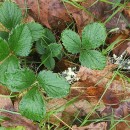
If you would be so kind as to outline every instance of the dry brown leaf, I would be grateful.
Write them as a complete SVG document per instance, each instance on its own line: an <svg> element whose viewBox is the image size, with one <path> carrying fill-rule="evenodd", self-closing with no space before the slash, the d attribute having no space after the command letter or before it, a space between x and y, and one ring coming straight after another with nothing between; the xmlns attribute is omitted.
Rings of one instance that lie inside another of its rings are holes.
<svg viewBox="0 0 130 130"><path fill-rule="evenodd" d="M94 108L95 104L96 103L90 103L86 100L84 99L80 99L82 100L78 100L74 103L69 106L63 111L62 115L62 119L66 124L71 125L72 125L72 121L74 121L76 115L77 116L80 118L81 118L85 117L89 112L92 112L90 111ZM93 113L90 118L97 118L98 116L94 113ZM75 122L77 124L78 122L79 121Z"/></svg>
<svg viewBox="0 0 130 130"><path fill-rule="evenodd" d="M49 101L47 105L47 110L48 112L57 108L63 107L62 108L63 110L52 114L51 116L50 114L49 120L46 120L50 123L58 127L59 126L62 124L64 124L63 122L64 122L69 125L72 125L72 121L75 119L75 115L79 114L78 115L78 117L82 117L87 115L85 114L88 114L93 108L95 104L96 103L90 103L86 100L83 100L85 99L75 101L73 104L71 104L65 108L62 106L66 105L66 104L69 100L68 101L64 99L53 99ZM93 113L91 117L96 117L98 116L94 114ZM62 120L62 123L61 121Z"/></svg>
<svg viewBox="0 0 130 130"><path fill-rule="evenodd" d="M130 122L130 117L128 117L126 118L125 119L127 123L127 124L123 121L118 123L116 126L116 130L130 130L130 127L129 128L128 125L130 126L130 124L129 120Z"/></svg>
<svg viewBox="0 0 130 130"><path fill-rule="evenodd" d="M81 33L81 31L85 25L95 20L99 20L103 22L110 16L112 15L115 10L113 8L111 4L107 4L104 2L98 2L95 0L91 0L83 2L79 2L78 4L84 8L82 9L80 9L74 6L67 3L63 3L62 1L58 0L40 0L36 1L32 0L28 0L27 3L22 0L13 0L17 3L23 8L29 8L29 14L37 21L49 28L59 29L62 30L66 28L66 22L70 22L69 23L73 22L73 18L75 20L78 30L79 33ZM113 17L110 21L106 23L106 27L110 29L117 28L118 26L121 30L123 29L127 26L124 20L121 19L120 14L122 11L122 10L114 16ZM112 1L113 3L113 0L109 0ZM27 5L24 4L26 3Z"/></svg>
<svg viewBox="0 0 130 130"><path fill-rule="evenodd" d="M128 7L124 8L123 13L125 16L125 17L128 21L129 23L130 21L130 7L129 9L130 5L130 1L129 3L128 1L127 6Z"/></svg>
<svg viewBox="0 0 130 130"><path fill-rule="evenodd" d="M120 102L116 94L110 90L107 90L103 96L102 101L103 99L103 101L106 106L111 106L113 108L118 108L120 103Z"/></svg>
<svg viewBox="0 0 130 130"><path fill-rule="evenodd" d="M7 89L8 88L2 85L0 85L0 96L1 94L4 95L9 95L9 90Z"/></svg>
<svg viewBox="0 0 130 130"><path fill-rule="evenodd" d="M119 33L114 33L116 34L111 35L111 37L109 37L107 41L108 43L109 44L110 44L117 40L117 39L121 39L122 40L115 45L113 51L112 49L113 54L117 54L115 55L120 56L130 45L129 46L129 41L125 39L129 38L129 32L130 34L129 30L125 30ZM128 55L129 57L129 54Z"/></svg>
<svg viewBox="0 0 130 130"><path fill-rule="evenodd" d="M36 21L40 21L41 23L49 28L51 28L48 22L48 7L51 0L42 0L38 1L34 0L28 0L27 3L23 0L15 0L16 4L17 2L21 8L26 9L27 7L29 8L29 12L30 16L32 16Z"/></svg>
<svg viewBox="0 0 130 130"><path fill-rule="evenodd" d="M111 80L113 77L113 73L112 71L115 67L115 65L109 64L111 65L107 65L105 69L104 67L104 70L92 70L85 67L81 67L77 75L78 77L79 79L80 77L81 83L79 84L77 84L79 86L76 86L76 84L76 83L72 85L71 95L75 94L76 93L78 95L84 95L84 98L88 100L89 98L89 101L92 100L94 101L95 99L95 102L99 100L103 94L104 93L103 100L105 104L106 105L110 105L114 108L115 107L117 108L119 105L121 100L129 98L130 94L130 90L129 88L130 84L126 81L120 77L118 76L116 76L111 82ZM107 88L107 92L105 89ZM105 93L103 92L105 91Z"/></svg>
<svg viewBox="0 0 130 130"><path fill-rule="evenodd" d="M129 47L128 46L126 50L129 55L130 55L130 45L128 43Z"/></svg>
<svg viewBox="0 0 130 130"><path fill-rule="evenodd" d="M3 97L1 94L0 96L0 109L13 110L14 110L14 108L11 100L9 99L11 98Z"/></svg>
<svg viewBox="0 0 130 130"><path fill-rule="evenodd" d="M92 16L82 10L75 7L69 4L64 4L67 6L64 6L63 2L62 2L59 0L42 0L36 1L28 0L27 3L27 5L29 9L29 14L37 21L49 28L62 28L62 30L66 27L65 24L67 22L72 22L73 20L73 18L76 22L79 32L81 32L81 31L84 26L85 25L93 21L94 20ZM15 0L15 2L19 4L21 8L25 8L27 7L22 5L24 5L24 0ZM96 0L91 0L91 2L86 2L88 3L86 7L87 7L94 3L95 1ZM72 14L72 18L71 16ZM62 25L59 25L60 24Z"/></svg>
<svg viewBox="0 0 130 130"><path fill-rule="evenodd" d="M108 64L103 70L92 70L86 67L81 66L77 75L78 79L79 77L81 81L89 80L89 82L93 82L91 83L96 84L98 82L100 83L98 85L102 86L106 85L106 84L108 81L108 79L111 79L113 74L112 71L115 67L116 69L116 65L112 64ZM98 81L102 80L101 81L101 82Z"/></svg>
<svg viewBox="0 0 130 130"><path fill-rule="evenodd" d="M96 123L98 124L91 123L90 125L86 126L79 127L75 126L72 127L73 130L107 130L107 123L106 122L102 122L100 123Z"/></svg>
<svg viewBox="0 0 130 130"><path fill-rule="evenodd" d="M114 114L115 119L119 119L123 118L128 117L128 116L130 113L130 102L123 102L122 104L121 102L118 108L114 108L114 110L111 106L107 106L103 109L101 111L99 110L102 116L112 115L113 116Z"/></svg>
<svg viewBox="0 0 130 130"><path fill-rule="evenodd" d="M61 107L67 103L67 100L66 100L62 98L58 99L53 99L49 100L47 104L46 103L47 107L46 105L47 112L51 111L52 110L56 110L56 109ZM58 127L59 126L60 126L61 121L58 119L61 119L62 115L62 111L60 112L55 113L51 115L50 114L49 120L46 121L48 121L52 124Z"/></svg>

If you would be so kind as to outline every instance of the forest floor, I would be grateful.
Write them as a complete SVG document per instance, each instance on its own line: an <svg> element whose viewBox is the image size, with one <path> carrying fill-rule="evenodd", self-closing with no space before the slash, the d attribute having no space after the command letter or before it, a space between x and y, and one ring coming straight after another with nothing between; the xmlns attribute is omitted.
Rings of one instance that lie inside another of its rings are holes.
<svg viewBox="0 0 130 130"><path fill-rule="evenodd" d="M57 47L53 48L55 57L51 56L51 60L44 62L45 57L40 55L47 49L43 44L45 50L35 40L36 47L32 46L31 52L25 61L24 55L22 57L18 57L22 67L27 67L33 70L36 75L43 70L50 70L66 79L70 86L70 90L68 94L64 96L58 96L52 92L47 88L49 92L45 94L46 90L44 91L39 88L46 103L46 113L44 118L39 121L35 120L37 112L34 117L23 115L19 112L19 105L22 98L29 89L26 89L19 92L10 91L6 85L1 84L1 76L0 79L0 123L1 125L0 130L130 130L130 38L130 4L129 0L33 0L35 1L29 0L25 2L24 0L11 0L14 2L22 9L22 13L24 16L23 22L28 23L34 21L41 24L46 30L45 32L46 42L57 43ZM98 55L90 54L94 57L90 58L81 56L83 52L75 53L77 44L71 49L73 42L80 42L80 38L82 37L81 42L83 42L85 38L83 36L84 30L85 27L92 31L90 37L91 41L95 46L91 44L93 51L99 52L105 56L105 63L101 60L102 58L96 53ZM95 42L103 38L104 35L102 29L105 29L106 36L104 43L96 46ZM98 28L91 26L94 23L103 25L103 28ZM0 29L0 36L3 38L3 35L1 36L1 31L6 30L3 26L0 19L1 24ZM63 39L66 39L65 30L68 30L69 38L67 42ZM62 44L61 54L55 54L58 50ZM63 91L57 91L58 94L63 93L67 89L62 88ZM2 63L0 58L0 70L2 73ZM25 102L31 108L30 102ZM50 76L50 82L54 79ZM56 82L62 86L62 82ZM32 106L36 112L35 107L36 104ZM74 30L70 34L69 30ZM67 44L70 39L70 45ZM55 84L53 80L51 85ZM56 96L59 98L50 98ZM49 98L48 95L52 95ZM49 74L50 71L45 75Z"/></svg>

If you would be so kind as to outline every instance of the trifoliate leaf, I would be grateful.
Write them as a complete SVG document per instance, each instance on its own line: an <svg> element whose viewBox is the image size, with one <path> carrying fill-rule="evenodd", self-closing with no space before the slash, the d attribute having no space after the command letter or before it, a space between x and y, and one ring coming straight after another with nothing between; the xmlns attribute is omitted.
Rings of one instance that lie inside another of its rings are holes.
<svg viewBox="0 0 130 130"><path fill-rule="evenodd" d="M97 22L90 24L86 26L83 30L82 35L82 40L83 48L88 49L94 49L105 43L106 37L107 36L106 31L104 24L100 23L95 23Z"/></svg>
<svg viewBox="0 0 130 130"><path fill-rule="evenodd" d="M13 29L10 36L9 37L9 44L10 48L16 55L21 56L28 56L30 52L30 50L32 46L32 37L30 31L26 25L21 25L17 26L14 30Z"/></svg>
<svg viewBox="0 0 130 130"><path fill-rule="evenodd" d="M3 2L3 3L0 7L0 21L6 28L10 30L15 27L15 26L21 22L22 17L22 13L20 9L16 4L12 2L6 1L7 2Z"/></svg>
<svg viewBox="0 0 130 130"><path fill-rule="evenodd" d="M46 111L45 108L45 104L42 97L40 93L37 89L36 87L35 87L31 89L22 99L19 106L20 113L24 116L32 120L37 121L41 121L44 117Z"/></svg>
<svg viewBox="0 0 130 130"><path fill-rule="evenodd" d="M33 73L34 72L28 69L24 69L22 70L17 70L16 72L8 73L6 75L6 86L13 92L18 92L23 90L29 87L34 83L35 79L35 74Z"/></svg>
<svg viewBox="0 0 130 130"><path fill-rule="evenodd" d="M46 70L42 71L38 74L38 79L39 83L41 86L45 91L49 97L57 98L61 98L62 97L67 96L68 92L69 94L70 87L69 83L62 77L55 73L53 73L50 71L44 71Z"/></svg>
<svg viewBox="0 0 130 130"><path fill-rule="evenodd" d="M19 66L19 62L17 58L17 57L12 55L12 56L9 57L5 60L0 63L0 83L4 84L5 86L6 78L6 74L8 73L12 73L16 71L18 68L19 70L20 64Z"/></svg>
<svg viewBox="0 0 130 130"><path fill-rule="evenodd" d="M44 49L48 47L49 44L57 42L56 41L54 34L48 29L46 27L43 32L42 38L41 39L37 41L36 46L37 52L40 54L44 54Z"/></svg>
<svg viewBox="0 0 130 130"><path fill-rule="evenodd" d="M64 46L65 46L66 50L68 50L68 52L71 52L73 54L79 53L81 48L81 42L80 38L78 34L71 30L66 30L62 32L61 38Z"/></svg>
<svg viewBox="0 0 130 130"><path fill-rule="evenodd" d="M31 33L32 38L32 42L39 40L42 36L43 34L43 30L44 32L42 25L39 24L34 22L30 22L32 23L28 23L27 25Z"/></svg>
<svg viewBox="0 0 130 130"><path fill-rule="evenodd" d="M55 61L53 57L52 58L51 54L45 54L47 53L43 54L42 59L41 57L42 61L42 65L43 63L45 67L50 70L54 69L55 65Z"/></svg>
<svg viewBox="0 0 130 130"><path fill-rule="evenodd" d="M0 61L4 60L9 54L10 52L10 50L7 42L1 38L0 39Z"/></svg>
<svg viewBox="0 0 130 130"><path fill-rule="evenodd" d="M53 43L49 45L48 44L47 50L48 48L48 53L49 51L52 57L56 57L61 53L62 49L62 45L61 44Z"/></svg>
<svg viewBox="0 0 130 130"><path fill-rule="evenodd" d="M85 50L81 52L80 55L79 59L81 63L82 66L86 66L88 68L95 69L99 69L100 70L104 68L106 64L106 60L105 56L104 56L99 52L95 50L89 50L87 51Z"/></svg>

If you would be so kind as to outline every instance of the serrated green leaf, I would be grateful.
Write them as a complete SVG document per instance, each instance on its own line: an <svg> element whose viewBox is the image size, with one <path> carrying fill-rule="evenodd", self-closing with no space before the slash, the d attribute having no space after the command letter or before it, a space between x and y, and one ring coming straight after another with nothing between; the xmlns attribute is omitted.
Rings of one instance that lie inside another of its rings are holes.
<svg viewBox="0 0 130 130"><path fill-rule="evenodd" d="M42 59L41 57L42 63L42 65L43 63L45 67L50 70L54 69L55 65L55 61L53 57L52 58L50 54L45 54L47 53L43 54Z"/></svg>
<svg viewBox="0 0 130 130"><path fill-rule="evenodd" d="M22 14L20 8L18 8L18 7L15 3L7 1L6 2L2 2L4 3L0 6L0 21L6 28L10 30L16 26L16 25L20 23L22 18Z"/></svg>
<svg viewBox="0 0 130 130"><path fill-rule="evenodd" d="M39 40L42 36L43 34L43 30L44 32L42 25L39 24L34 22L30 22L32 23L28 23L27 25L31 33L32 38L32 42Z"/></svg>
<svg viewBox="0 0 130 130"><path fill-rule="evenodd" d="M9 57L5 60L0 63L0 83L1 83L5 85L6 75L5 77L6 73L10 73L14 72L18 69L20 68L19 62L17 58L17 57L12 55L12 56Z"/></svg>
<svg viewBox="0 0 130 130"><path fill-rule="evenodd" d="M43 45L40 39L36 44L36 49L38 53L42 55L43 54L45 53L46 46Z"/></svg>
<svg viewBox="0 0 130 130"><path fill-rule="evenodd" d="M43 42L45 42L45 44L55 43L56 41L54 34L49 30L50 29L45 28L43 33L43 37L42 38Z"/></svg>
<svg viewBox="0 0 130 130"><path fill-rule="evenodd" d="M36 87L35 87L31 89L22 99L19 106L20 113L24 116L32 120L37 121L41 121L44 117L46 111L45 108L45 104L41 95L37 89Z"/></svg>
<svg viewBox="0 0 130 130"><path fill-rule="evenodd" d="M48 53L49 51L52 57L56 57L61 53L62 49L62 45L61 44L53 43L49 45L48 44L47 50L48 48Z"/></svg>
<svg viewBox="0 0 130 130"><path fill-rule="evenodd" d="M45 91L49 97L57 98L61 98L62 97L67 96L68 92L69 94L70 87L69 83L62 77L55 73L53 73L50 71L44 71L46 70L42 71L38 74L38 79L39 83L41 86Z"/></svg>
<svg viewBox="0 0 130 130"><path fill-rule="evenodd" d="M49 45L48 46L45 51L45 52L42 56L41 61L42 59L42 65L43 63L45 67L50 70L54 69L55 65L55 61L53 57L55 57L59 55L61 53L62 47L61 45L56 43L53 43Z"/></svg>
<svg viewBox="0 0 130 130"><path fill-rule="evenodd" d="M44 54L44 49L48 47L49 44L57 42L56 41L54 34L48 29L46 27L43 32L43 35L41 39L37 41L36 45L36 49L39 54Z"/></svg>
<svg viewBox="0 0 130 130"><path fill-rule="evenodd" d="M99 69L100 70L104 68L106 64L106 60L105 56L104 56L99 52L95 50L89 50L87 51L85 50L81 52L80 55L79 59L81 63L82 66L86 66L88 68L95 69Z"/></svg>
<svg viewBox="0 0 130 130"><path fill-rule="evenodd" d="M13 92L18 92L28 88L29 87L34 83L35 79L35 74L33 73L34 72L28 69L24 69L22 70L18 70L14 72L10 73L8 73L5 75L6 79L6 83L5 83L8 88Z"/></svg>
<svg viewBox="0 0 130 130"><path fill-rule="evenodd" d="M1 38L0 39L0 61L4 60L9 54L10 52L10 50L7 42Z"/></svg>
<svg viewBox="0 0 130 130"><path fill-rule="evenodd" d="M68 52L71 52L73 54L79 53L81 48L81 42L80 38L78 34L71 30L66 30L62 32L61 38L64 46L65 46L66 50L68 50Z"/></svg>
<svg viewBox="0 0 130 130"><path fill-rule="evenodd" d="M8 40L10 48L16 55L21 56L28 56L30 52L32 45L32 37L30 31L26 25L21 25L17 26L14 30L13 29L10 36L9 37L9 42Z"/></svg>
<svg viewBox="0 0 130 130"><path fill-rule="evenodd" d="M8 40L9 33L4 31L0 31L0 37L5 40Z"/></svg>
<svg viewBox="0 0 130 130"><path fill-rule="evenodd" d="M82 40L83 48L88 49L94 49L105 43L106 37L107 35L106 30L104 24L100 23L95 23L97 22L90 24L85 27L82 32Z"/></svg>

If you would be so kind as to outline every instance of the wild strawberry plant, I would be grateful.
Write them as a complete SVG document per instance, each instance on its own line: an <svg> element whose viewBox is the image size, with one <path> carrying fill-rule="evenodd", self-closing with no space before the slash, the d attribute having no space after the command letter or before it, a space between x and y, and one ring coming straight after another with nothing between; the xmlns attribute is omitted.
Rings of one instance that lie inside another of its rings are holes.
<svg viewBox="0 0 130 130"><path fill-rule="evenodd" d="M107 34L106 31L104 24L95 22L95 23L90 24L85 27L84 28L82 32L82 40L81 40L79 35L75 32L71 30L64 30L61 37L63 44L67 51L73 54L80 54L79 59L79 60L81 63L81 65L85 66L92 69L103 69L105 67L106 63L106 58L102 53L97 50L94 50L104 44L106 39Z"/></svg>
<svg viewBox="0 0 130 130"><path fill-rule="evenodd" d="M45 100L42 95L43 95L43 89L47 96L54 98L58 98L66 96L69 92L70 86L68 82L62 77L61 77L57 74L50 71L44 70L40 72L37 74L30 69L26 67L26 68L21 67L20 57L21 58L26 58L30 54L33 44L41 38L41 40L44 33L46 30L39 24L34 22L28 23L22 23L22 13L21 11L15 3L5 1L0 7L0 21L6 29L6 31L1 31L0 34L0 84L4 85L5 86L11 90L11 92L21 92L25 91L26 93L21 100L19 106L19 112L24 116L35 121L39 121L43 119L45 115L46 111L45 104ZM52 44L50 44L45 46L46 51L43 57L47 55L52 59L59 54L62 48L62 46L56 43ZM57 51L54 51L54 48L57 48ZM45 63L45 64L48 68L47 63Z"/></svg>
<svg viewBox="0 0 130 130"><path fill-rule="evenodd" d="M45 28L43 32L43 34L42 38L39 39L36 44L36 49L39 54L43 56L41 56L42 65L43 63L46 68L51 70L54 69L55 65L55 61L54 57L59 58L59 54L60 55L62 50L62 46L61 44L57 44L56 41L56 39L54 35L49 29Z"/></svg>
<svg viewBox="0 0 130 130"><path fill-rule="evenodd" d="M0 31L0 84L4 85L13 92L26 92L26 93L21 100L19 104L19 112L24 116L32 120L37 121L41 121L44 117L46 112L46 108L44 96L43 91L48 96L54 98L60 98L65 96L69 93L70 87L69 83L62 77L55 73L49 71L55 67L55 62L54 57L58 58L61 53L62 49L62 45L57 43L56 44L56 39L53 33L49 30L43 27L39 24L34 22L26 23L22 23L23 18L22 13L20 9L15 3L5 1L0 7L0 21L2 25L6 28L5 31ZM71 30L67 30L63 31L61 38L64 46L69 53L76 54L80 53L79 60L83 66L87 66L88 68L95 69L104 69L106 62L106 58L96 49L101 45L105 44L106 34L105 26L101 23L93 23L88 25L83 29L82 36L82 41L78 34ZM44 64L45 67L49 69L49 70L43 70L38 73L35 72L28 67L23 67L20 58L27 58L31 52L32 47L35 47L37 51L41 56L41 64Z"/></svg>

